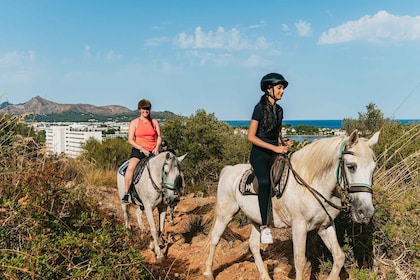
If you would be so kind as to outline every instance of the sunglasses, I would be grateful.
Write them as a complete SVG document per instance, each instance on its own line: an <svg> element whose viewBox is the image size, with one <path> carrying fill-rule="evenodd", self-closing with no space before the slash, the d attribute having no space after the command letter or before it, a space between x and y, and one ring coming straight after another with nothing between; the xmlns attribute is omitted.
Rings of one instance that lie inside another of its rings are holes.
<svg viewBox="0 0 420 280"><path fill-rule="evenodd" d="M145 110L149 110L150 112L151 108L152 107L144 107L140 109Z"/></svg>

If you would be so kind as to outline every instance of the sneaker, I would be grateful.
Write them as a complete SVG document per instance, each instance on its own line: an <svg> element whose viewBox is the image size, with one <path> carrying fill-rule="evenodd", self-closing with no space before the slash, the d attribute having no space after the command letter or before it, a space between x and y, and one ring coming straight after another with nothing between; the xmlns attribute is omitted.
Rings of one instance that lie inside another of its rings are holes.
<svg viewBox="0 0 420 280"><path fill-rule="evenodd" d="M129 194L125 194L122 199L122 203L127 204L129 204Z"/></svg>
<svg viewBox="0 0 420 280"><path fill-rule="evenodd" d="M261 233L260 231L261 237L261 243L264 244L272 244L273 242L273 238L271 233L271 229L269 227L265 226L261 227Z"/></svg>

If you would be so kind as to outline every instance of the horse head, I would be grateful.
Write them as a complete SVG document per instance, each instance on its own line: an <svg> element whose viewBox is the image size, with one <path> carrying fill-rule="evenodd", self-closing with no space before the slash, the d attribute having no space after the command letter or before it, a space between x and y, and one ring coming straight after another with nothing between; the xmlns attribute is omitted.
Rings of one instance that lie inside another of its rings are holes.
<svg viewBox="0 0 420 280"><path fill-rule="evenodd" d="M177 198L178 194L183 195L184 193L184 177L181 168L181 164L182 160L186 157L186 154L177 158L173 153L167 152L165 158L162 169L162 183L161 183L164 195L165 203L170 204Z"/></svg>
<svg viewBox="0 0 420 280"><path fill-rule="evenodd" d="M352 132L347 141L344 142L340 151L339 158L340 162L336 172L337 176L337 181L344 190L349 199L352 217L355 222L360 223L368 223L374 214L374 209L372 201L372 187L373 175L376 165L374 153L372 147L378 142L379 132L376 132L370 139L360 138L356 129Z"/></svg>

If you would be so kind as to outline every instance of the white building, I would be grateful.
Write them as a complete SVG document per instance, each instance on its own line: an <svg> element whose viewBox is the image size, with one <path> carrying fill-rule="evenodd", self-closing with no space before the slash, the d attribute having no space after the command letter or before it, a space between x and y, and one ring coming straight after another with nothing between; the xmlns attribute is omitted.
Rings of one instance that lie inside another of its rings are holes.
<svg viewBox="0 0 420 280"><path fill-rule="evenodd" d="M92 137L102 143L102 132L93 130L87 126L73 125L70 126L51 126L45 128L46 134L46 145L47 151L51 152L57 155L64 153L72 157L77 157L83 151L82 147L86 141Z"/></svg>

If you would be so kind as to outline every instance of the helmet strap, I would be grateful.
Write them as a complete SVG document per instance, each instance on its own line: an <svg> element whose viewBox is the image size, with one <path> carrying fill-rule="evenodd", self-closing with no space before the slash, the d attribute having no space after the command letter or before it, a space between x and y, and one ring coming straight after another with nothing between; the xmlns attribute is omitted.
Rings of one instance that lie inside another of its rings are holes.
<svg viewBox="0 0 420 280"><path fill-rule="evenodd" d="M274 101L275 102L276 102L281 99L277 99L274 95L267 91L269 90L266 90L265 92L265 94L267 97L271 97Z"/></svg>

